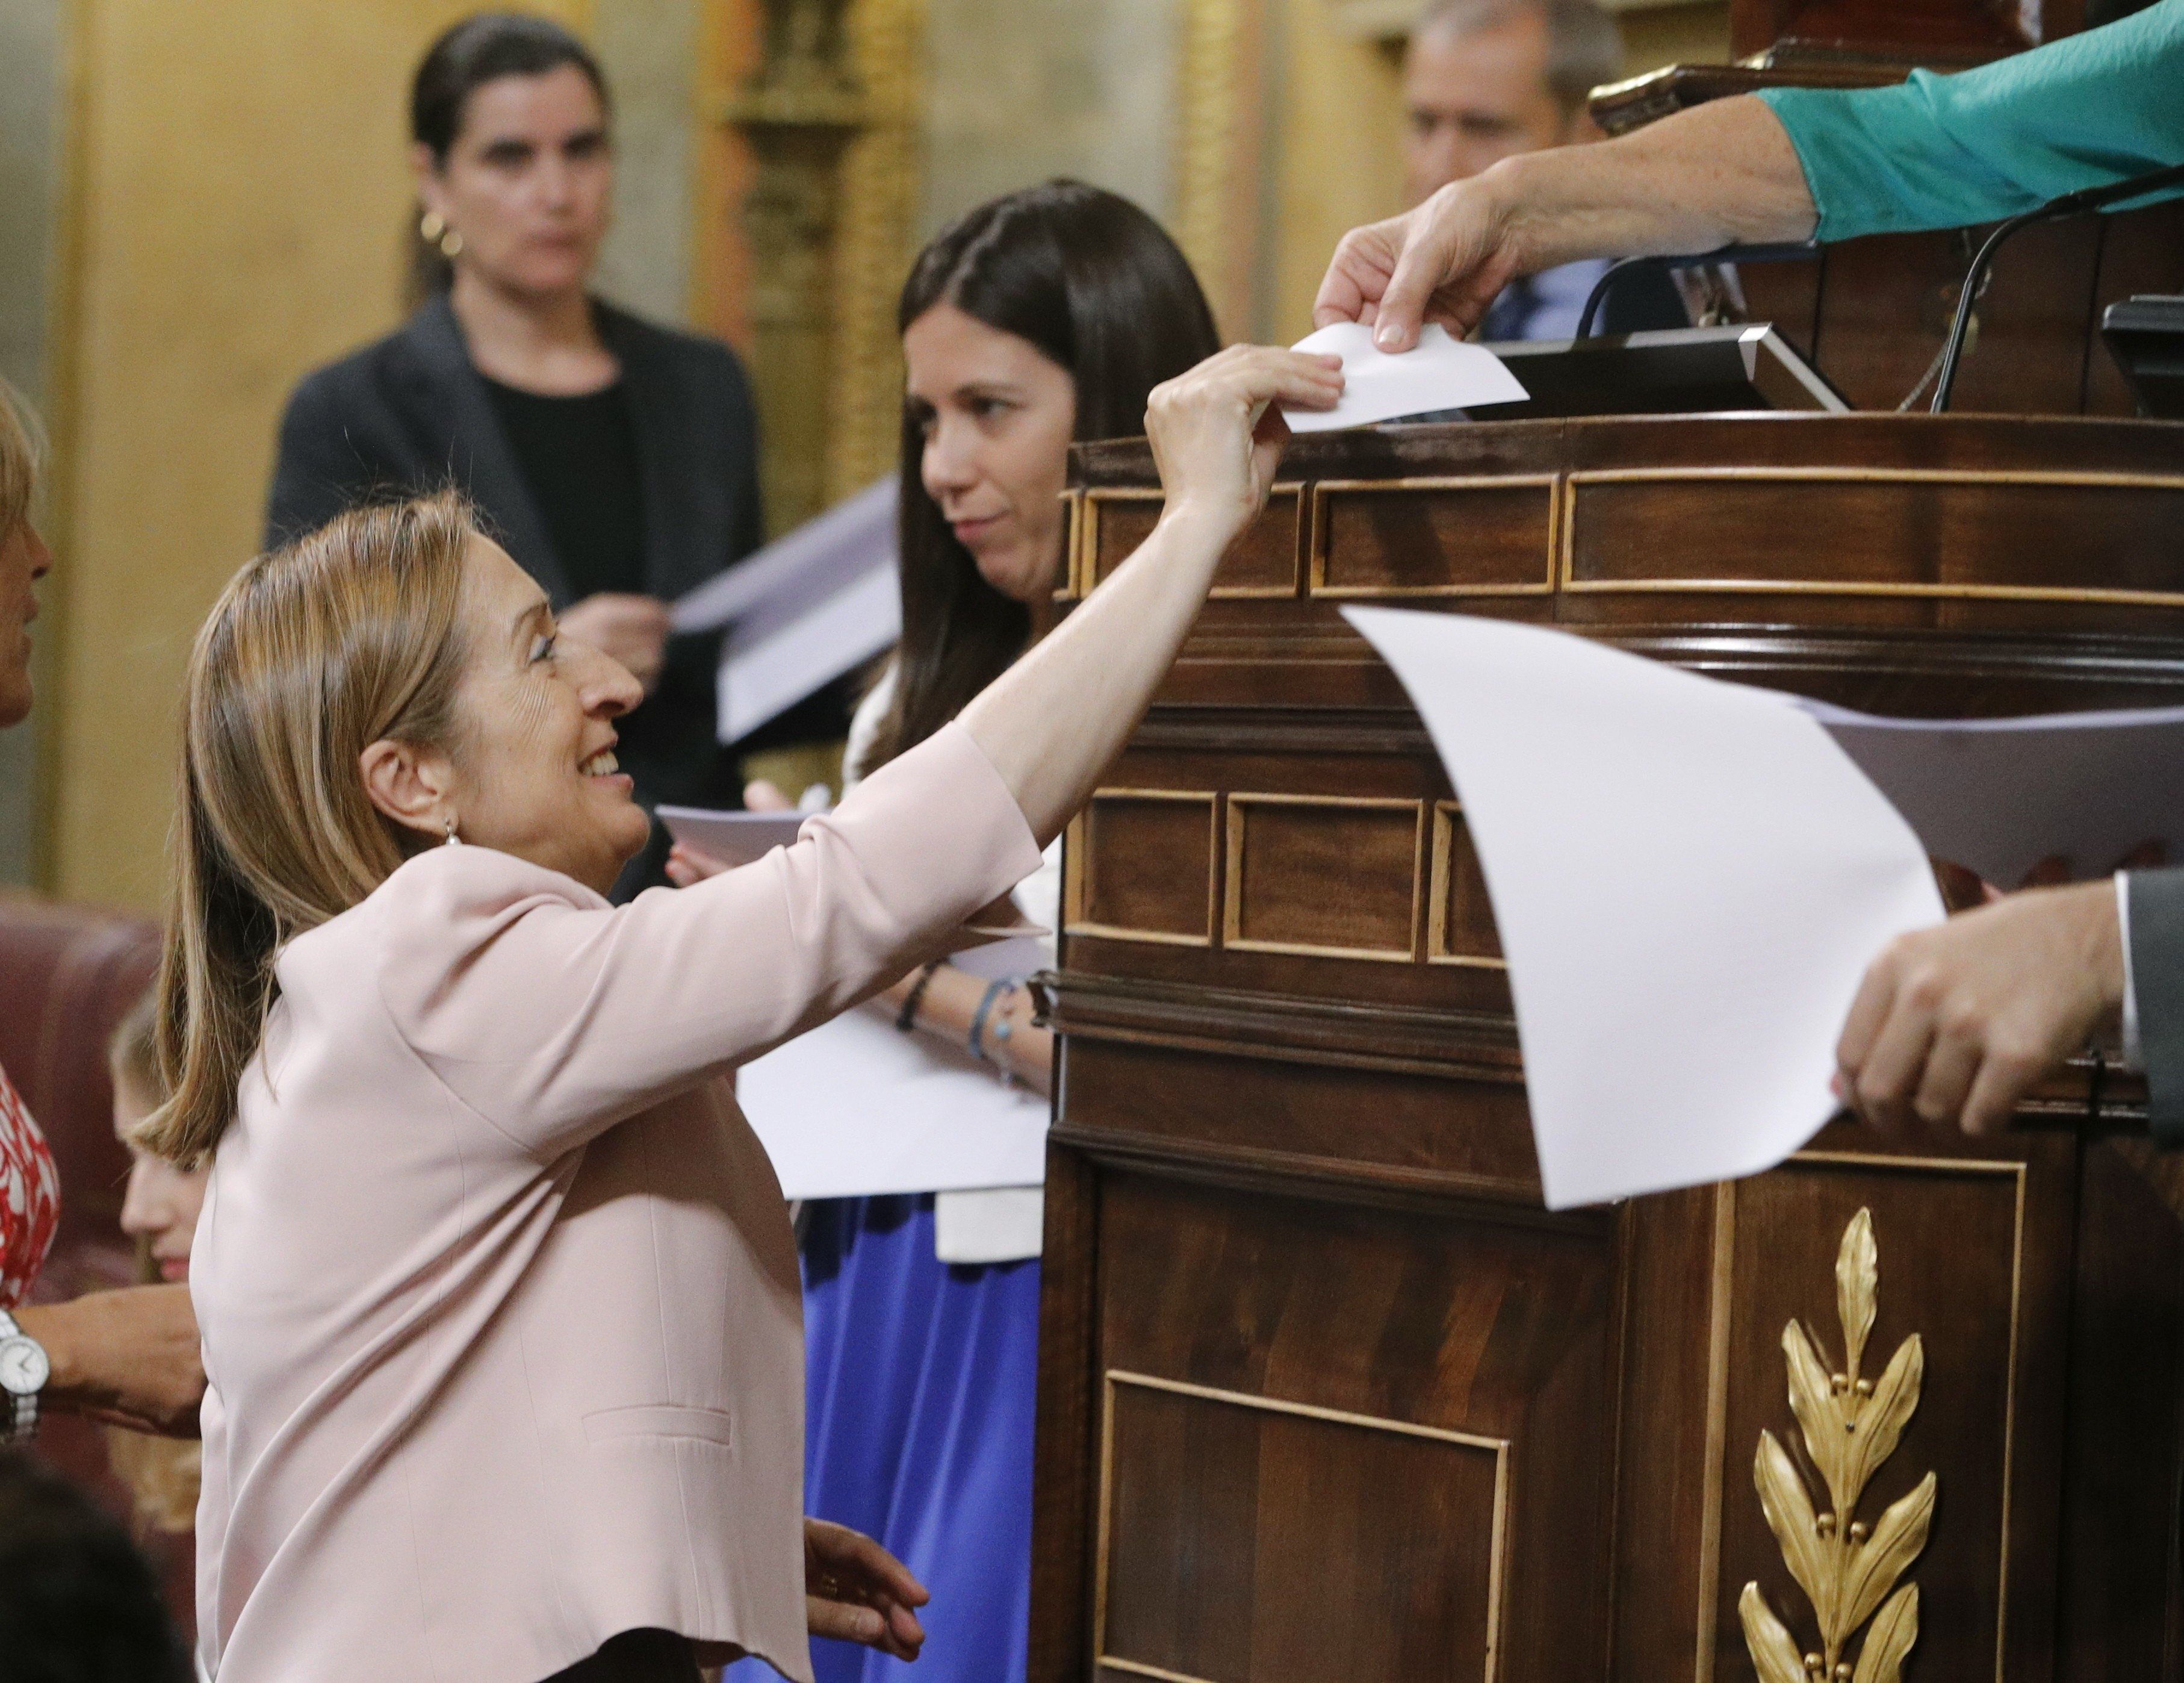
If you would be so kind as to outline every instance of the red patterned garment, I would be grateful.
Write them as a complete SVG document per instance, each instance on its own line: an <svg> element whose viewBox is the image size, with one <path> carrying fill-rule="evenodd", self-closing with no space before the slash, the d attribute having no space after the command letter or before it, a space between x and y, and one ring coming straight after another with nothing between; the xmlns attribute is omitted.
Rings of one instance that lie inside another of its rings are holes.
<svg viewBox="0 0 2184 1683"><path fill-rule="evenodd" d="M0 1069L0 1308L12 1308L25 1300L53 1241L58 1216L58 1177L48 1146L4 1073Z"/></svg>

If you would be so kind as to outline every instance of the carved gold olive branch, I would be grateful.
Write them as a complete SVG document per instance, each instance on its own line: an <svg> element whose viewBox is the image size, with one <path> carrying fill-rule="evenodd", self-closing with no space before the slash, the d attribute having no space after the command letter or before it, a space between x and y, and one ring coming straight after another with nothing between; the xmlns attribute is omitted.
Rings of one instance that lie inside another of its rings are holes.
<svg viewBox="0 0 2184 1683"><path fill-rule="evenodd" d="M1869 1211L1861 1208L1844 1232L1836 1263L1837 1307L1847 1351L1843 1371L1830 1374L1802 1324L1793 1318L1783 1331L1789 1397L1811 1461L1825 1485L1825 1508L1818 1509L1792 1457L1770 1429L1761 1433L1754 1474L1762 1508L1789 1569L1811 1603L1819 1634L1819 1648L1802 1652L1754 1583L1747 1584L1737 1604L1748 1648L1762 1683L1899 1683L1903 1663L1918 1634L1919 1592L1915 1583L1897 1583L1925 1546L1936 1499L1936 1481L1930 1471L1914 1491L1887 1507L1870 1528L1854 1516L1868 1482L1894 1450L1919 1402L1923 1379L1923 1343L1915 1333L1899 1346L1876 1381L1861 1371L1877 1307L1878 1265ZM1861 1627L1866 1630L1853 1665L1843 1654Z"/></svg>

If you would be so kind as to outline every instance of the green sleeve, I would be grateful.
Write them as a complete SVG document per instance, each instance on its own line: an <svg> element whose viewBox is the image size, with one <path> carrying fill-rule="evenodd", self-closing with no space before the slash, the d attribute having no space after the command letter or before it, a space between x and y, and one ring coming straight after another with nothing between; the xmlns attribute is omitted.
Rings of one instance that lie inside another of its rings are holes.
<svg viewBox="0 0 2184 1683"><path fill-rule="evenodd" d="M2184 0L2162 1L2118 22L1951 76L1916 70L1903 85L1856 92L1772 88L1758 94L1788 130L1819 213L1818 237L1829 242L1875 233L1950 227L1999 220L2078 189L2103 185L2184 161Z"/></svg>

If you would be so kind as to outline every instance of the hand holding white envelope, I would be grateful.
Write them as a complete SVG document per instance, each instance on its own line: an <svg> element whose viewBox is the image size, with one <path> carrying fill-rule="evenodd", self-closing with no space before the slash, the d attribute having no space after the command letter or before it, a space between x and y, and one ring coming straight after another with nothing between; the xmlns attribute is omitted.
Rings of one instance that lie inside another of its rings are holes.
<svg viewBox="0 0 2184 1683"><path fill-rule="evenodd" d="M1357 322L1340 322L1314 332L1291 348L1301 352L1340 355L1346 382L1343 396L1333 410L1283 410L1291 432L1300 433L1345 429L1411 415L1525 400L1529 394L1498 357L1482 346L1456 339L1437 324L1426 326L1416 348L1393 355L1373 346L1371 328Z"/></svg>

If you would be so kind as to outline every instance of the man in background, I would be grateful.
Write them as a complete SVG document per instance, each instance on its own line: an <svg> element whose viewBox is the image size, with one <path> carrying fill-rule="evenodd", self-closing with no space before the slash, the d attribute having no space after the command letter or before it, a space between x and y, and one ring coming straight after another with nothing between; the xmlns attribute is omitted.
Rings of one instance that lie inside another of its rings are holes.
<svg viewBox="0 0 2184 1683"><path fill-rule="evenodd" d="M1412 31L1404 57L1402 86L1408 120L1404 151L1409 203L1418 204L1446 185L1478 175L1504 158L1600 139L1586 104L1591 90L1622 75L1623 46L1615 23L1595 0L1433 0ZM1488 342L1573 337L1586 298L1609 265L1591 259L1518 280L1496 297L1477 334ZM1598 331L1619 333L1691 325L1680 291L1663 270L1648 266L1620 276L1603 304Z"/></svg>

